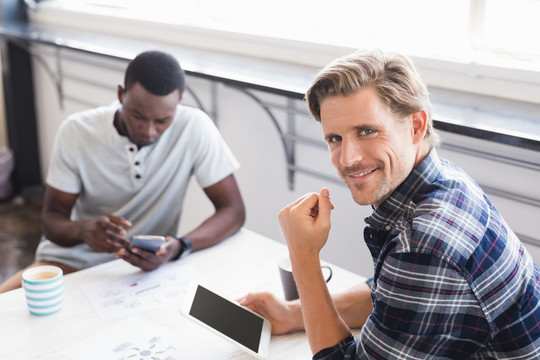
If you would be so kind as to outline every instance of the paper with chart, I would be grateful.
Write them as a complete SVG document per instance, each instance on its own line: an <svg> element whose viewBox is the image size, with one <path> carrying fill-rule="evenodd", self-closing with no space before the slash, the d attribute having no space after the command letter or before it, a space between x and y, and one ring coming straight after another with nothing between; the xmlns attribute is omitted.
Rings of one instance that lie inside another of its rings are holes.
<svg viewBox="0 0 540 360"><path fill-rule="evenodd" d="M138 271L134 274L118 276L110 275L100 280L87 283L81 285L84 292L98 314L105 319L120 317L141 311L159 307L173 303L180 304L182 298L190 281L202 279L202 275L193 267L186 264L174 267L160 268L151 272Z"/></svg>
<svg viewBox="0 0 540 360"><path fill-rule="evenodd" d="M110 326L78 343L64 350L64 354L70 359L83 360L130 360L148 359L157 360L190 359L211 360L230 359L235 350L229 346L222 346L218 343L209 344L207 333L201 331L187 322L183 327L174 331L155 324L147 320L135 316Z"/></svg>

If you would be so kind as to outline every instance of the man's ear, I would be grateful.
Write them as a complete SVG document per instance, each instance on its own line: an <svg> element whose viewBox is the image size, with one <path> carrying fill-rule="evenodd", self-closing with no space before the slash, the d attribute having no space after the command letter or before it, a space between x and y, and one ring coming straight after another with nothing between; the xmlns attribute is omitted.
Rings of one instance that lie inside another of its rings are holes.
<svg viewBox="0 0 540 360"><path fill-rule="evenodd" d="M411 114L412 131L413 143L416 144L420 143L424 138L427 130L428 114L424 111L421 111Z"/></svg>
<svg viewBox="0 0 540 360"><path fill-rule="evenodd" d="M117 85L117 97L120 103L123 104L123 97L125 93L125 91L123 87L121 85Z"/></svg>

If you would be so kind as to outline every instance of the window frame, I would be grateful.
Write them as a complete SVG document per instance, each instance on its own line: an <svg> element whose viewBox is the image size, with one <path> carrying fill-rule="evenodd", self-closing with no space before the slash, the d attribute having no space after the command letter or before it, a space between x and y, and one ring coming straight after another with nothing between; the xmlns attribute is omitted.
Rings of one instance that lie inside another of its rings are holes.
<svg viewBox="0 0 540 360"><path fill-rule="evenodd" d="M61 6L53 1L41 3L29 12L29 20L35 23L72 28L128 37L136 37L152 41L161 41L175 45L197 47L216 51L231 52L231 48L238 55L251 56L256 53L258 57L281 62L289 62L319 68L323 66L336 57L352 52L352 48L257 36L199 27L189 24L175 25L109 15L97 12L91 13ZM533 69L535 65L518 59L500 59L497 64L490 59L490 64L485 59L490 56L479 50L474 53L476 60L462 61L453 61L445 59L409 54L415 62L428 85L462 91L466 91L480 94L536 103L540 103L540 92L534 88L540 86L540 72ZM484 14L485 0L471 1L470 27L477 36L472 39L473 45L479 48L480 27ZM183 36L171 37L170 34L181 32ZM144 33L139 31L142 25L145 29Z"/></svg>

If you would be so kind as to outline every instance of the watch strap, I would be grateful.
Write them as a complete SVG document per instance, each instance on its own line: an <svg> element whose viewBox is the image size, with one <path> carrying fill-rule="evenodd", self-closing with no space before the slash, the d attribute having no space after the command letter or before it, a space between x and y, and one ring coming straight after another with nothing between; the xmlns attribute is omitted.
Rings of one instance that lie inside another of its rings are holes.
<svg viewBox="0 0 540 360"><path fill-rule="evenodd" d="M185 257L191 253L192 248L192 244L190 240L185 237L177 238L177 239L180 243L181 247L180 252L174 257L170 259L174 261L175 261Z"/></svg>

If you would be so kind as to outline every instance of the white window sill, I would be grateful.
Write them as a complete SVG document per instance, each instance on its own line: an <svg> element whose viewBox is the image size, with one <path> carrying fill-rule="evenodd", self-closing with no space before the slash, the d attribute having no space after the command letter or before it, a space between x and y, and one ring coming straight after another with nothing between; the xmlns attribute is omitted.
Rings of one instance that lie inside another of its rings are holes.
<svg viewBox="0 0 540 360"><path fill-rule="evenodd" d="M163 23L136 19L121 9L115 11L99 11L100 7L84 8L58 8L52 3L45 2L29 14L30 21L35 24L58 26L143 40L156 41L173 45L187 46L210 50L285 62L319 68L325 65L336 57L353 52L356 49L265 37L195 25L187 20L180 24ZM455 54L455 61L444 60L423 54L410 54L428 85L443 88L536 103L540 103L540 73L538 64L529 59L518 60L502 59L471 52L467 54Z"/></svg>

